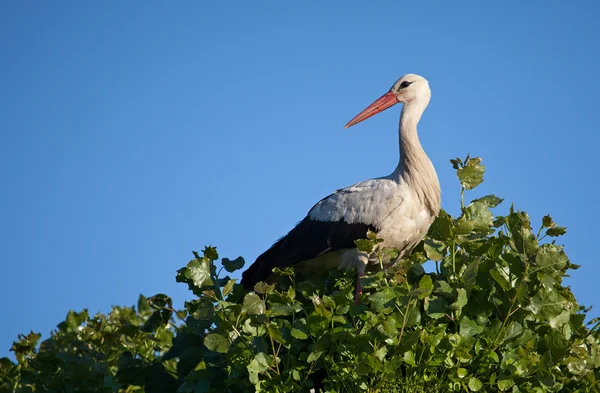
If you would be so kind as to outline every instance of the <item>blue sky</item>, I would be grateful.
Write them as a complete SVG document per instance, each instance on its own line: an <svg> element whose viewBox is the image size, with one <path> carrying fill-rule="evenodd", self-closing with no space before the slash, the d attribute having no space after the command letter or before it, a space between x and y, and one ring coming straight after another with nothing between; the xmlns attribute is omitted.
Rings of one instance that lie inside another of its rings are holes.
<svg viewBox="0 0 600 393"><path fill-rule="evenodd" d="M419 126L421 140L441 179L443 207L455 215L459 209L459 187L448 159L469 154L483 157L487 170L484 184L466 197L495 193L506 200L496 211L502 215L514 201L516 207L529 212L536 226L547 212L569 231L561 240L573 262L583 266L568 280L580 303L600 307L596 292L600 266L597 261L598 125L600 28L597 19L600 3L591 1L425 2L380 1L375 5L364 2L176 2L140 1L3 3L0 15L0 169L2 188L0 195L0 295L3 300L3 322L0 326L0 356L5 355L17 334L38 331L47 336L69 309L107 312L111 305L133 305L139 293L150 295L160 292L173 296L179 305L190 296L185 286L175 282L175 272L206 244L216 245L223 256L251 261L302 218L314 203L337 188L392 172L398 160L397 129L398 106L346 131L343 125L406 73L418 73L428 79L434 96Z"/></svg>

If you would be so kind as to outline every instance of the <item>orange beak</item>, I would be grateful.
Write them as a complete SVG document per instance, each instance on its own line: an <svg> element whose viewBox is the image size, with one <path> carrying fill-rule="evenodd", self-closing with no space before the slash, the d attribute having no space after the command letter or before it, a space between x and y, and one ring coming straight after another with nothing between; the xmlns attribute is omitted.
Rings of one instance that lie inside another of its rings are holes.
<svg viewBox="0 0 600 393"><path fill-rule="evenodd" d="M397 99L396 94L390 91L382 96L374 102L361 112L349 122L343 128L348 128L376 114L385 110L398 103Z"/></svg>

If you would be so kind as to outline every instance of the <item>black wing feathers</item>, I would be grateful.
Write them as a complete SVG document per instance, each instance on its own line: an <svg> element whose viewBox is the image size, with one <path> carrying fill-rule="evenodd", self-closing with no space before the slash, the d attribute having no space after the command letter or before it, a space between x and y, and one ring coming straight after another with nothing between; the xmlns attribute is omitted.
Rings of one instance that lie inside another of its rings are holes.
<svg viewBox="0 0 600 393"><path fill-rule="evenodd" d="M315 258L322 253L355 247L354 240L366 238L367 230L377 231L375 227L365 224L350 224L344 221L331 222L327 221L317 221L306 217L292 230L261 255L257 259L243 274L242 283L248 290L252 289L257 282L263 281L272 274L272 269L276 267L282 268Z"/></svg>

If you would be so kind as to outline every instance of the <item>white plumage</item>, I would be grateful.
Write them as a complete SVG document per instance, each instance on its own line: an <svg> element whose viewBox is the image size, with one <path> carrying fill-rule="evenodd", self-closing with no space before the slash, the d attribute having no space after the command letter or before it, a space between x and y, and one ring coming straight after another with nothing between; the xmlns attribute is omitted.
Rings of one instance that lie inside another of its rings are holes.
<svg viewBox="0 0 600 393"><path fill-rule="evenodd" d="M416 126L430 99L430 89L427 81L418 75L408 74L398 80L389 91L364 110L345 126L351 126L400 102L404 103L399 128L400 158L397 168L388 176L367 180L339 190L318 202L298 225L258 258L243 275L242 283L250 289L259 281L267 279L274 267L282 267L308 261L313 263L347 269L356 268L359 277L364 274L367 264L377 262L375 257L370 262L368 256L355 247L354 240L365 238L368 230L376 231L379 237L384 239L383 247L398 248L401 258L411 251L423 238L440 209L440 185L434 168L419 142ZM357 298L361 291L360 279L357 283Z"/></svg>

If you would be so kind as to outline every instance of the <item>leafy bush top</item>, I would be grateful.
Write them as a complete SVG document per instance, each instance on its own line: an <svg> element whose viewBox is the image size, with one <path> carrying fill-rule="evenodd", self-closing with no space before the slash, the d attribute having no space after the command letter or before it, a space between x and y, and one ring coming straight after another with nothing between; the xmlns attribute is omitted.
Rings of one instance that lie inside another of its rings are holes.
<svg viewBox="0 0 600 393"><path fill-rule="evenodd" d="M302 277L291 269L278 272L281 278L272 286L260 282L250 294L222 271L232 273L244 266L243 258L218 260L216 248L208 247L177 273L177 281L186 283L196 297L177 312L168 296L140 297L137 307L114 307L109 315L70 312L50 338L38 345L40 334L22 335L12 348L18 363L0 358L0 392L299 392L313 389L329 392L500 392L593 392L600 391L600 355L598 319L585 323L586 311L562 283L569 269L576 269L554 238L567 232L546 215L536 233L527 214L511 207L506 215L494 216L491 210L503 201L492 194L464 205L464 192L482 183L484 168L479 158L451 160L461 183L461 215L455 218L442 211L423 243L406 259L399 261L393 269L368 275L363 281L364 292L359 305L353 304L354 274L335 271L324 277ZM378 254L398 255L394 250L381 249L377 235L373 233L357 244L361 249ZM435 272L426 273L422 264L428 260L435 261Z"/></svg>

